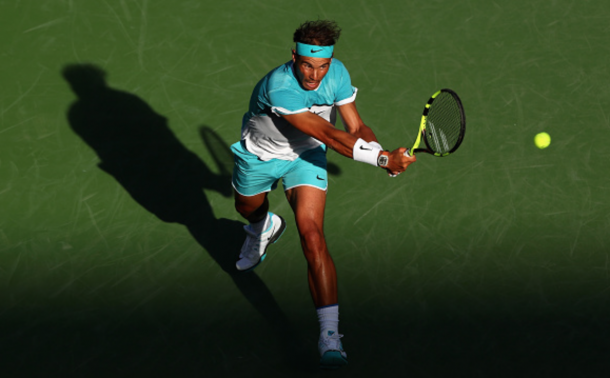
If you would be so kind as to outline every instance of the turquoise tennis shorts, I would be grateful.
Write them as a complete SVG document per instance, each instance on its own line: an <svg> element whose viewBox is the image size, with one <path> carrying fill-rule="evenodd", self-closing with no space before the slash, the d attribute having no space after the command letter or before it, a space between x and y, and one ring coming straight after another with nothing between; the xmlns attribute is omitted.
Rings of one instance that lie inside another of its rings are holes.
<svg viewBox="0 0 610 378"><path fill-rule="evenodd" d="M232 181L234 189L240 194L246 196L252 196L273 190L277 187L280 178L285 191L300 186L311 186L326 191L328 184L327 177L326 146L322 145L314 149L304 152L294 161L275 159L267 161L262 161L255 155L247 151L244 140L231 145L235 157Z"/></svg>

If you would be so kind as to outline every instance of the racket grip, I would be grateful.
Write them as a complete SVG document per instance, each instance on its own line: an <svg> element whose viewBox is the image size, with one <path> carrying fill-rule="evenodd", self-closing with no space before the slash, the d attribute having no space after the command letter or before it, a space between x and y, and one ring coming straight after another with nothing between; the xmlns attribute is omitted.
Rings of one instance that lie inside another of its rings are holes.
<svg viewBox="0 0 610 378"><path fill-rule="evenodd" d="M409 157L411 157L410 150L409 151L408 147L404 153L404 156Z"/></svg>

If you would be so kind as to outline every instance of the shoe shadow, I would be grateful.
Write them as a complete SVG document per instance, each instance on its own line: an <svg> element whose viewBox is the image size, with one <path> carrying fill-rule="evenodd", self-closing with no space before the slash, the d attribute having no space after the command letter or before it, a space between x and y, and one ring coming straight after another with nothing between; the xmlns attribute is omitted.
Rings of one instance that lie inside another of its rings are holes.
<svg viewBox="0 0 610 378"><path fill-rule="evenodd" d="M244 223L236 221L216 218L203 189L214 190L226 197L232 196L231 177L233 155L225 142L209 126L201 126L200 131L203 141L211 153L220 173L213 173L201 159L182 144L169 128L167 118L157 113L144 101L136 95L108 87L105 80L105 72L96 66L87 64L74 64L65 67L62 72L78 99L69 107L68 118L70 127L85 143L94 150L100 159L99 168L116 179L135 201L164 222L174 222L184 225L193 237L207 252L223 271L229 275L240 292L270 325L277 336L280 345L290 345L285 335L296 335L292 326L265 284L255 272L241 274L235 268L235 260L241 247ZM286 354L286 360L294 367L298 362L293 354L281 347Z"/></svg>

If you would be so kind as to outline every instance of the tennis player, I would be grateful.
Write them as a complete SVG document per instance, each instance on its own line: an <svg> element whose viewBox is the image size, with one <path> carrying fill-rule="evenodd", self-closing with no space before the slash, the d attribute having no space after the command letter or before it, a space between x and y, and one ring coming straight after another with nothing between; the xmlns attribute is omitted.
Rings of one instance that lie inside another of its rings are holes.
<svg viewBox="0 0 610 378"><path fill-rule="evenodd" d="M405 156L406 148L399 148L391 152L384 151L372 130L364 124L355 106L357 88L352 86L350 76L343 63L334 58L334 46L340 35L340 30L334 21L319 20L304 23L295 31L293 39L296 44L290 61L272 70L254 88L248 111L243 118L240 141L232 145L235 161L232 181L235 192L235 208L250 224L245 226L246 238L236 264L238 271L251 271L265 259L268 246L278 240L286 228L286 222L281 216L269 212L268 192L276 188L281 178L287 199L294 213L303 251L308 264L309 285L320 323L319 351L321 356L320 367L334 368L347 364L347 356L340 341L337 281L335 266L327 248L323 228L327 186L326 151L328 147L351 159L385 169L392 177L402 172L417 159ZM346 131L334 128L337 108Z"/></svg>

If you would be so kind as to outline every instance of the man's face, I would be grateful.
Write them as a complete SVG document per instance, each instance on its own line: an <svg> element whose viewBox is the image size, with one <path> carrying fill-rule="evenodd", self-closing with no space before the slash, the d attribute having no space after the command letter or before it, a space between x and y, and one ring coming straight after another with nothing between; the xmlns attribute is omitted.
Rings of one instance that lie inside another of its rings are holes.
<svg viewBox="0 0 610 378"><path fill-rule="evenodd" d="M292 56L297 76L302 87L307 90L313 90L317 89L323 78L328 72L332 59L333 58L320 58L306 57L298 55L293 51Z"/></svg>

